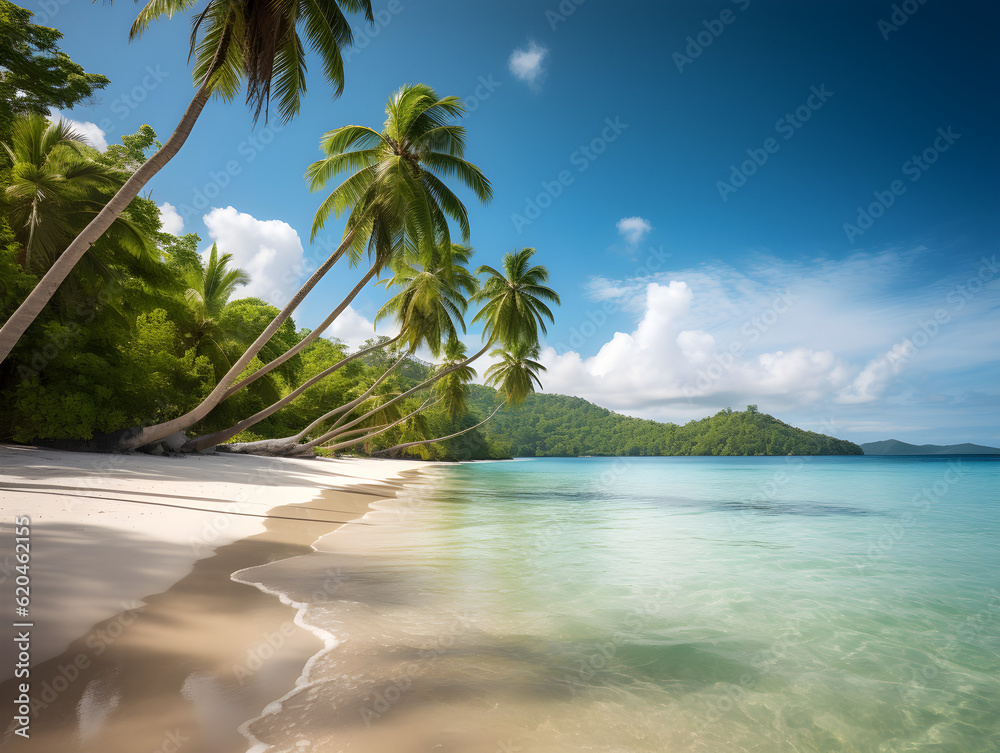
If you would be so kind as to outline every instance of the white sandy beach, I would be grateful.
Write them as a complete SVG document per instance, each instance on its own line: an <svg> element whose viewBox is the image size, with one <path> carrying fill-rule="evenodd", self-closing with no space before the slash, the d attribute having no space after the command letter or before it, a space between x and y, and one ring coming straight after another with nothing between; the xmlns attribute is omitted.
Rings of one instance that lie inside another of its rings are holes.
<svg viewBox="0 0 1000 753"><path fill-rule="evenodd" d="M161 732L172 725L192 739L186 750L235 750L235 726L288 689L306 658L319 648L315 637L293 625L294 611L271 596L228 579L233 570L307 552L318 537L369 511L368 503L397 494L408 472L431 469L432 463L359 459L284 459L226 455L166 457L77 453L18 446L0 446L0 578L8 626L13 620L14 557L13 526L16 515L31 518L31 598L33 693L67 675L67 662L82 661L92 673L43 708L31 750L113 750L99 730L130 736L122 749L155 749ZM171 675L179 655L198 666L197 672L188 667L126 714L121 688L101 694L108 677ZM279 659L247 682L240 676L238 700L211 684L236 671L265 636ZM0 674L5 692L12 688L13 662L4 662ZM10 739L11 727L0 732L0 742ZM118 720L108 727L109 714L117 709Z"/></svg>

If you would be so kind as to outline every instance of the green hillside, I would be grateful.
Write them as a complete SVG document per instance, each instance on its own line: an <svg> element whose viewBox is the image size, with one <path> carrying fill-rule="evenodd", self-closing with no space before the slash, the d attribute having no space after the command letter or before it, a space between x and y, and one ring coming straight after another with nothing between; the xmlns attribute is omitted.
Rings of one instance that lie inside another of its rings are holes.
<svg viewBox="0 0 1000 753"><path fill-rule="evenodd" d="M742 412L727 409L709 418L690 422L682 426L623 416L599 407L580 398L551 394L532 394L520 407L504 409L480 430L492 446L505 449L513 457L535 456L624 455L637 456L684 455L862 455L862 449L853 443L793 427L757 410L755 405ZM473 384L469 402L471 409L486 416L497 403L496 392Z"/></svg>

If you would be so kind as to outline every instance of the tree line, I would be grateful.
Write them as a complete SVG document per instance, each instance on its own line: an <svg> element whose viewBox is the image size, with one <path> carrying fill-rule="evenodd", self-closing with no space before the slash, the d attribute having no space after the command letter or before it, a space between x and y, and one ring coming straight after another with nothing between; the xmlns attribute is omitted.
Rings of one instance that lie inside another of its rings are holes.
<svg viewBox="0 0 1000 753"><path fill-rule="evenodd" d="M623 416L578 398L552 394L533 394L515 411L502 413L482 430L497 453L518 457L547 456L569 456L780 455L861 455L864 451L854 443L793 427L759 411L756 405L748 406L746 411L721 410L714 416L680 425ZM492 410L498 402L492 390L473 385L469 402L480 414Z"/></svg>

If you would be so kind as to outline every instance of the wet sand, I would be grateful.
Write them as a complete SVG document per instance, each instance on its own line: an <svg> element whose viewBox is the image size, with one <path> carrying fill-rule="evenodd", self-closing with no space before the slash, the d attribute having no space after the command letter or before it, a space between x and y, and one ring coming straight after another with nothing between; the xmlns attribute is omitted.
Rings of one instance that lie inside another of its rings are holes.
<svg viewBox="0 0 1000 753"><path fill-rule="evenodd" d="M17 691L11 635L5 635L4 661L0 667L0 702L4 711L0 747L5 750L122 753L139 751L241 753L250 746L237 727L293 688L307 660L322 648L321 640L294 622L297 610L255 587L230 580L232 572L311 552L314 540L367 513L371 502L393 496L408 475L425 464L388 461L290 461L251 458L203 457L174 459L127 456L89 474L87 466L104 457L0 447L0 483L3 557L13 552L12 529L15 514L32 517L32 662L30 677L33 712L29 740L13 734L12 712ZM13 573L3 572L4 633L13 633ZM94 613L100 616L67 640L69 628ZM211 494L191 496L192 484ZM275 498L304 499L274 506ZM330 573L330 587L335 589L337 573Z"/></svg>

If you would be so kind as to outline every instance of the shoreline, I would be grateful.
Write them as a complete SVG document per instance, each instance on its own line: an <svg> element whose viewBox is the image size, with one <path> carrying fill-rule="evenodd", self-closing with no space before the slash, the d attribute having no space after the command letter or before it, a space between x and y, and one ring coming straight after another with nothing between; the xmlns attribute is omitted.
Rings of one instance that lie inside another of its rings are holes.
<svg viewBox="0 0 1000 753"><path fill-rule="evenodd" d="M374 501L395 497L413 474L435 467L421 461L301 459L212 456L165 458L146 456L107 456L4 446L0 447L0 529L6 552L13 552L12 527L14 516L28 514L32 521L32 644L31 678L33 710L31 739L22 741L22 750L130 751L182 744L185 751L246 751L250 745L238 728L293 689L307 662L326 644L298 620L298 609L253 586L231 577L241 570L310 553L316 540L365 515ZM14 696L13 662L0 669L0 697ZM11 740L14 724L3 722L0 742ZM9 595L13 596L13 579L4 578Z"/></svg>

